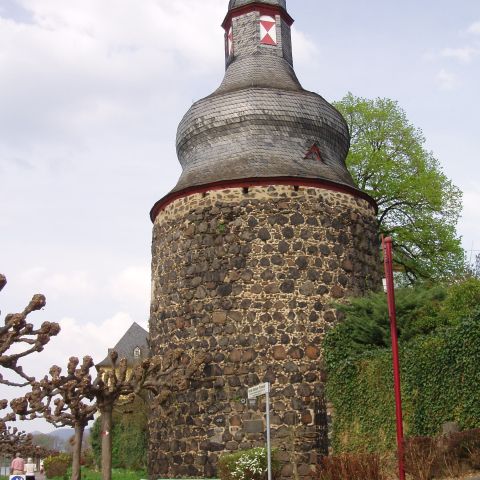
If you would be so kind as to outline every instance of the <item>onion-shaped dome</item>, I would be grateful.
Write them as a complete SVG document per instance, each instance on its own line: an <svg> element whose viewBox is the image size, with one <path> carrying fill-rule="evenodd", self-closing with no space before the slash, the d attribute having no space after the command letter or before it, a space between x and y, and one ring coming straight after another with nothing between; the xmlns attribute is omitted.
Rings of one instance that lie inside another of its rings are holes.
<svg viewBox="0 0 480 480"><path fill-rule="evenodd" d="M340 113L318 94L304 90L297 79L293 67L290 27L293 21L286 11L286 0L267 0L252 2L245 0L231 0L228 13L223 25L225 29L226 73L223 82L213 94L195 103L180 122L177 134L177 152L183 171L174 192L195 187L247 179L273 179L283 177L324 181L356 188L345 164L350 142L348 127Z"/></svg>

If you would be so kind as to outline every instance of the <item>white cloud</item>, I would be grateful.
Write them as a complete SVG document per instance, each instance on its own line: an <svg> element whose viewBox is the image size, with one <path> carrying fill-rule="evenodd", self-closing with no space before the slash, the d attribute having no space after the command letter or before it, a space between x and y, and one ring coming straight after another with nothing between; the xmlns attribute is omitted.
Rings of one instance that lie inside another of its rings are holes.
<svg viewBox="0 0 480 480"><path fill-rule="evenodd" d="M480 35L480 21L474 23L467 29L468 33Z"/></svg>
<svg viewBox="0 0 480 480"><path fill-rule="evenodd" d="M436 81L440 89L446 91L450 91L455 89L459 84L458 77L454 74L442 68L436 77Z"/></svg>
<svg viewBox="0 0 480 480"><path fill-rule="evenodd" d="M136 0L83 0L79 2L66 2L55 0L22 0L22 6L31 14L33 21L28 24L0 17L0 79L0 128L4 148L9 146L32 156L32 149L38 151L44 144L48 153L54 148L62 159L72 156L61 147L68 144L69 150L87 149L98 136L104 141L107 134L120 139L125 136L119 130L128 129L131 137L133 128L147 131L148 122L141 123L137 120L151 109L155 116L175 100L175 95L164 95L185 82L189 84L200 75L207 76L213 71L222 69L223 43L222 31L218 24L225 11L225 2L221 0L185 0L181 2L160 2L156 0L143 0L140 9Z"/></svg>
<svg viewBox="0 0 480 480"><path fill-rule="evenodd" d="M304 33L293 27L292 30L292 39L293 49L294 63L307 64L312 62L316 63L318 59L318 49L315 43Z"/></svg>
<svg viewBox="0 0 480 480"><path fill-rule="evenodd" d="M60 272L49 272L45 267L37 266L21 272L18 279L22 284L27 286L36 291L41 292L48 297L58 298L61 296L74 296L79 297L93 295L97 290L95 281L91 277L88 272L82 271Z"/></svg>
<svg viewBox="0 0 480 480"><path fill-rule="evenodd" d="M129 314L124 312L118 312L111 317L100 322L86 321L83 319L78 320L73 318L65 317L60 320L61 332L45 349L41 355L43 364L59 362L59 366L64 366L69 357L73 355L80 357L87 355L93 356L95 362L99 362L106 356L108 349L114 346L134 321Z"/></svg>
<svg viewBox="0 0 480 480"><path fill-rule="evenodd" d="M132 266L125 269L110 281L110 291L115 299L123 301L128 300L149 304L151 287L150 278L151 274L150 269L146 266Z"/></svg>
<svg viewBox="0 0 480 480"><path fill-rule="evenodd" d="M45 276L47 272L46 268L40 266L36 266L28 269L24 271L19 273L19 280L23 283L27 285L38 282L41 278Z"/></svg>
<svg viewBox="0 0 480 480"><path fill-rule="evenodd" d="M466 46L461 48L446 48L441 51L441 56L449 58L453 58L463 63L470 63L480 52L480 50L474 47L470 46Z"/></svg>
<svg viewBox="0 0 480 480"><path fill-rule="evenodd" d="M61 295L65 294L70 295L89 295L95 291L95 287L87 272L81 271L75 271L70 273L57 273L46 277L44 281L46 289L54 291L56 295Z"/></svg>

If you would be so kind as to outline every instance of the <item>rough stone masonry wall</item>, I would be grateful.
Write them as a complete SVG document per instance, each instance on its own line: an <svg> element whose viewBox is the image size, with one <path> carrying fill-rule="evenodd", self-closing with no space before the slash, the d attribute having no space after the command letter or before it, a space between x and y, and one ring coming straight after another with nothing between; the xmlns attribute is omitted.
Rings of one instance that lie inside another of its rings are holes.
<svg viewBox="0 0 480 480"><path fill-rule="evenodd" d="M247 388L264 381L272 382L272 438L283 464L282 478L303 478L328 447L327 419L321 346L325 331L340 318L333 304L348 295L379 287L380 282L376 219L373 207L366 201L348 194L316 188L281 186L243 188L234 188L193 195L176 200L158 215L154 226L152 275L153 285L150 326L152 354L160 354L170 348L182 348L190 356L201 350L210 351L212 362L206 366L202 379L193 381L187 392L177 394L162 407L154 406L150 420L150 478L215 477L218 456L222 453L264 445L264 406L250 407L245 401Z"/></svg>

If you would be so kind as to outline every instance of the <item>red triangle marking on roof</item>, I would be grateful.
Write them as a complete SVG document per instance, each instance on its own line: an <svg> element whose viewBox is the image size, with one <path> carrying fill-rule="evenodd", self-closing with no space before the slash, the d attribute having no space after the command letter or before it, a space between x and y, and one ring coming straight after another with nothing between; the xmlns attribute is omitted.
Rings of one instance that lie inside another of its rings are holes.
<svg viewBox="0 0 480 480"><path fill-rule="evenodd" d="M314 160L323 161L322 158L320 150L317 144L315 142L310 149L308 151L304 158Z"/></svg>
<svg viewBox="0 0 480 480"><path fill-rule="evenodd" d="M264 38L261 41L262 44L273 45L277 45L277 44L272 38L269 34L266 34Z"/></svg>
<svg viewBox="0 0 480 480"><path fill-rule="evenodd" d="M260 21L261 25L264 27L267 32L271 30L276 24L275 22L264 21Z"/></svg>

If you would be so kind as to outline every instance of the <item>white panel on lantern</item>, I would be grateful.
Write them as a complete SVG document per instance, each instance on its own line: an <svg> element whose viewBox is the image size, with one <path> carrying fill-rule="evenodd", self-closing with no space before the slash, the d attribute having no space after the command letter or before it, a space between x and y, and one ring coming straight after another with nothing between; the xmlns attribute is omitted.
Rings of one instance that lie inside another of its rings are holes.
<svg viewBox="0 0 480 480"><path fill-rule="evenodd" d="M230 57L233 53L233 27L231 26L228 32L227 37L227 44L228 54Z"/></svg>
<svg viewBox="0 0 480 480"><path fill-rule="evenodd" d="M277 45L276 21L274 17L264 15L260 17L260 40L261 44L270 45Z"/></svg>

